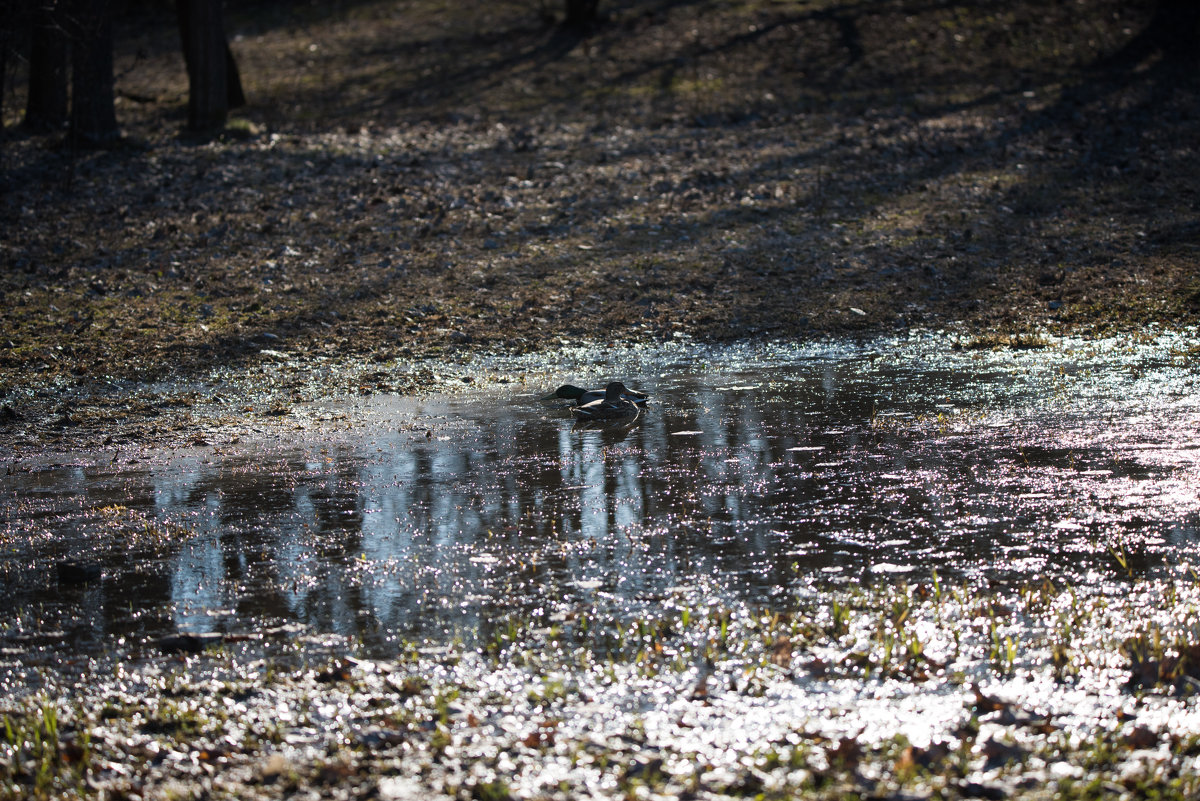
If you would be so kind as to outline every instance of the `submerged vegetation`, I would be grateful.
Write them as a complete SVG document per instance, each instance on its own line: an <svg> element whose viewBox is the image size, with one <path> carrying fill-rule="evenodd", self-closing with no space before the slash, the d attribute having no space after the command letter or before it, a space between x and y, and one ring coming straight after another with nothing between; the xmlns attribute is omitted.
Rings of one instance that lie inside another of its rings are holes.
<svg viewBox="0 0 1200 801"><path fill-rule="evenodd" d="M583 608L547 619L508 616L496 619L476 643L397 643L394 660L354 657L355 643L326 636L293 640L278 635L216 644L184 660L138 649L110 654L88 667L95 679L81 685L68 667L49 673L32 689L5 694L0 755L0 798L51 798L99 792L112 796L277 798L334 785L346 797L570 798L579 796L684 798L753 797L922 797L1091 798L1126 794L1185 799L1199 793L1200 720L1189 702L1200 670L1196 661L1200 587L1192 577L1126 581L1113 577L1087 589L1044 582L1001 593L965 584L947 586L935 577L928 583L811 588L811 593L777 609L717 607L679 600L653 616L622 617Z"/></svg>

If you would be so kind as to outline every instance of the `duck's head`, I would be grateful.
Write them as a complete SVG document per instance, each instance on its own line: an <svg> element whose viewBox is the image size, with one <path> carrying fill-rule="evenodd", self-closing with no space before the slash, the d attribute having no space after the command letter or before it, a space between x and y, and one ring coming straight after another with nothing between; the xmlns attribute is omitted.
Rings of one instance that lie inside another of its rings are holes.
<svg viewBox="0 0 1200 801"><path fill-rule="evenodd" d="M613 381L608 384L605 389L605 400L610 403L617 403L621 401L627 390L623 383L619 381Z"/></svg>

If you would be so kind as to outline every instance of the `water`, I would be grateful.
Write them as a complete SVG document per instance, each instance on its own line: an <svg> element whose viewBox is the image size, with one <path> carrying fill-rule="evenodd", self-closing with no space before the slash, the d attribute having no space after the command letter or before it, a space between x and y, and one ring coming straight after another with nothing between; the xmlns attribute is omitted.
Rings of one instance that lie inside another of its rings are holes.
<svg viewBox="0 0 1200 801"><path fill-rule="evenodd" d="M474 638L511 612L548 621L582 607L626 615L670 602L776 604L831 584L940 580L1016 584L1049 578L1094 583L1169 571L1197 558L1200 399L1189 354L1179 342L1059 344L1047 351L997 353L952 351L944 338L848 345L716 350L648 350L595 363L577 362L533 380L418 402L390 397L296 409L295 431L170 452L78 455L67 464L19 464L1 481L0 592L13 611L9 639L55 640L83 653L172 632L245 632L280 626L352 636L385 653L401 638ZM600 384L611 376L652 394L651 405L633 428L578 431L563 406L537 400L565 380ZM98 562L104 578L81 585L59 583L54 563L69 557Z"/></svg>

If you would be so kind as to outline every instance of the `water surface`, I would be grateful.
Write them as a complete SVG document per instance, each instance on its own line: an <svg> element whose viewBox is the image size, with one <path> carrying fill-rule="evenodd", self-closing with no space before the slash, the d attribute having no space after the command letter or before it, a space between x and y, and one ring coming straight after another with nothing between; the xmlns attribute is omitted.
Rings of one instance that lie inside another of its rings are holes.
<svg viewBox="0 0 1200 801"><path fill-rule="evenodd" d="M551 620L580 607L628 614L665 603L774 605L833 583L941 580L1020 584L1046 578L1098 583L1172 569L1196 559L1200 433L1195 369L1180 342L1061 344L1040 352L955 351L944 337L866 343L746 349L662 349L576 360L516 382L420 401L387 397L293 409L293 430L171 452L82 454L65 464L16 463L3 479L0 590L14 611L8 639L50 637L75 650L105 649L116 639L160 636L170 632L238 632L282 625L354 636L385 653L403 638L474 638L511 612ZM651 394L652 403L632 428L576 431L564 406L538 400L562 381L599 384L614 377ZM81 585L60 583L54 563L67 557L98 562L103 578Z"/></svg>

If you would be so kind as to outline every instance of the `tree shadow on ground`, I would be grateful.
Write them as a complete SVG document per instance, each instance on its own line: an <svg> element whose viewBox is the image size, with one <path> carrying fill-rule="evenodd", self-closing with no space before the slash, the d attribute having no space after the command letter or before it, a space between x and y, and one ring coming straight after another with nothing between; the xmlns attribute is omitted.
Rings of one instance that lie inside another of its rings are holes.
<svg viewBox="0 0 1200 801"><path fill-rule="evenodd" d="M1196 146L1195 57L1176 32L1196 17L1167 3L1129 35L1101 19L1115 5L1094 0L1096 45L1087 59L1046 61L1022 32L1035 24L1063 30L1041 5L1013 3L1004 25L988 22L991 4L833 3L815 11L763 6L746 17L710 4L645 4L649 13L619 16L587 41L516 17L487 36L471 31L380 44L369 55L384 64L359 90L361 59L311 85L299 80L287 104L308 104L327 129L313 137L284 130L237 143L161 146L91 155L77 164L74 184L54 184L59 155L47 154L7 170L10 268L5 277L6 298L31 293L6 358L20 368L57 335L94 372L143 337L176 369L193 372L260 358L261 350L355 353L444 353L481 344L533 349L561 336L636 338L682 330L713 337L859 331L969 319L985 324L1051 323L1109 295L1126 293L1146 261L1179 251L1194 262ZM351 136L329 132L355 119L377 132ZM54 293L79 298L79 319L72 319ZM358 48L379 30L355 30L349 38Z"/></svg>

